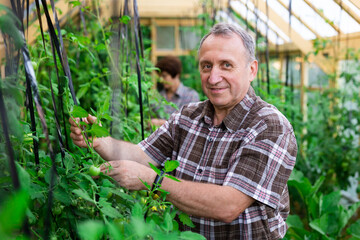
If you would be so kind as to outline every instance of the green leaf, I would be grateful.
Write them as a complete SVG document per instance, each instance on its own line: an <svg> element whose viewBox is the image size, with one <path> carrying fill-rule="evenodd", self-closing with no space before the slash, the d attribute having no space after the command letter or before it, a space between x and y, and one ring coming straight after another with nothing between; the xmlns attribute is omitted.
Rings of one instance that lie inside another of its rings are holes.
<svg viewBox="0 0 360 240"><path fill-rule="evenodd" d="M301 228L305 227L303 225L303 223L298 215L289 215L287 218L286 222L289 228L292 227Z"/></svg>
<svg viewBox="0 0 360 240"><path fill-rule="evenodd" d="M136 202L132 208L131 213L132 217L138 218L142 218L141 217L143 218L143 214L142 208L140 204L141 203Z"/></svg>
<svg viewBox="0 0 360 240"><path fill-rule="evenodd" d="M90 88L90 83L88 83L81 85L81 88L77 91L76 96L79 99L86 95L86 94Z"/></svg>
<svg viewBox="0 0 360 240"><path fill-rule="evenodd" d="M312 196L315 195L323 183L325 179L325 176L321 176L321 177L317 179L317 180L311 189L310 195Z"/></svg>
<svg viewBox="0 0 360 240"><path fill-rule="evenodd" d="M94 203L94 200L90 198L90 197L86 191L82 189L76 189L72 191L73 193L87 201L92 202L90 203Z"/></svg>
<svg viewBox="0 0 360 240"><path fill-rule="evenodd" d="M95 136L99 138L104 137L110 136L109 135L109 133L107 129L103 127L96 124L93 124L90 131L88 132L91 132L93 136Z"/></svg>
<svg viewBox="0 0 360 240"><path fill-rule="evenodd" d="M189 231L185 231L180 233L180 239L183 240L205 240L207 239L203 236L197 233Z"/></svg>
<svg viewBox="0 0 360 240"><path fill-rule="evenodd" d="M106 222L107 231L109 235L109 239L113 239L115 240L119 239L123 239L125 238L122 233L119 229L119 227L115 224L110 222Z"/></svg>
<svg viewBox="0 0 360 240"><path fill-rule="evenodd" d="M160 169L159 169L151 163L149 162L150 167L158 174L156 175L160 175L161 173Z"/></svg>
<svg viewBox="0 0 360 240"><path fill-rule="evenodd" d="M70 1L69 3L73 5L73 7L80 6L81 4L81 2L79 1Z"/></svg>
<svg viewBox="0 0 360 240"><path fill-rule="evenodd" d="M71 170L74 166L74 160L71 155L66 152L65 151L64 163L66 170L66 172L70 172L68 171Z"/></svg>
<svg viewBox="0 0 360 240"><path fill-rule="evenodd" d="M117 195L126 200L133 201L134 199L133 197L128 194L124 193L122 190L122 188L121 190L119 189L112 189L111 193L112 191L112 193Z"/></svg>
<svg viewBox="0 0 360 240"><path fill-rule="evenodd" d="M110 204L104 206L100 209L103 214L112 218L121 218L122 216L116 209L110 206Z"/></svg>
<svg viewBox="0 0 360 240"><path fill-rule="evenodd" d="M180 165L179 161L173 160L170 160L166 161L164 166L165 170L165 172L170 172L174 170Z"/></svg>
<svg viewBox="0 0 360 240"><path fill-rule="evenodd" d="M54 198L66 205L69 206L72 202L72 201L68 193L68 192L65 191L61 188L57 188L54 192Z"/></svg>
<svg viewBox="0 0 360 240"><path fill-rule="evenodd" d="M87 115L89 115L87 111L81 107L77 105L74 105L71 114L74 118L85 118L89 116Z"/></svg>
<svg viewBox="0 0 360 240"><path fill-rule="evenodd" d="M131 17L127 15L123 15L119 20L121 23L128 24L131 19Z"/></svg>
<svg viewBox="0 0 360 240"><path fill-rule="evenodd" d="M145 223L143 215L142 217L134 217L134 215L131 219L131 223L130 223L132 228L132 232L136 234L137 236L138 237L134 239L145 239L145 236L149 234L150 231L151 233L151 225Z"/></svg>
<svg viewBox="0 0 360 240"><path fill-rule="evenodd" d="M139 180L145 185L148 190L151 190L152 187L146 182L141 179Z"/></svg>
<svg viewBox="0 0 360 240"><path fill-rule="evenodd" d="M98 189L98 185L96 184L94 180L90 175L86 174L82 174L84 173L80 174L80 176L81 176L88 180L95 189Z"/></svg>
<svg viewBox="0 0 360 240"><path fill-rule="evenodd" d="M294 169L289 178L288 183L289 186L294 186L298 191L304 201L307 199L310 194L310 192L312 188L312 186L308 178L304 177L303 173L299 171L295 170Z"/></svg>
<svg viewBox="0 0 360 240"><path fill-rule="evenodd" d="M340 191L336 191L324 196L322 201L321 208L321 215L323 215L325 213L329 213L338 210L338 208L341 196Z"/></svg>
<svg viewBox="0 0 360 240"><path fill-rule="evenodd" d="M29 196L27 192L23 190L15 193L5 201L2 204L0 208L0 239L8 239L9 235L12 231L16 229L20 230L22 226L26 212Z"/></svg>
<svg viewBox="0 0 360 240"><path fill-rule="evenodd" d="M195 227L195 226L188 215L184 213L181 213L179 216L179 220L185 225L191 227Z"/></svg>
<svg viewBox="0 0 360 240"><path fill-rule="evenodd" d="M108 111L110 106L111 97L110 94L108 94L100 107L100 112L102 115Z"/></svg>
<svg viewBox="0 0 360 240"><path fill-rule="evenodd" d="M347 225L351 217L353 216L360 206L360 201L358 202L357 202L352 205L347 209L345 207L341 206L340 207L341 210L339 219L340 225L340 231Z"/></svg>
<svg viewBox="0 0 360 240"><path fill-rule="evenodd" d="M178 179L173 176L167 174L167 175L164 176L175 181L180 182L182 181Z"/></svg>
<svg viewBox="0 0 360 240"><path fill-rule="evenodd" d="M165 212L164 221L162 225L162 228L167 232L171 232L169 231L173 230L173 226L172 219L169 213L167 212L166 214Z"/></svg>
<svg viewBox="0 0 360 240"><path fill-rule="evenodd" d="M309 225L309 226L323 235L326 236L328 225L329 227L329 215L327 214L324 215L320 218L310 222Z"/></svg>
<svg viewBox="0 0 360 240"><path fill-rule="evenodd" d="M102 116L102 118L107 120L112 121L113 119L108 113L104 113Z"/></svg>
<svg viewBox="0 0 360 240"><path fill-rule="evenodd" d="M45 190L44 188L34 183L31 183L30 185L29 192L28 192L30 196L30 197L32 200L35 199L43 200L44 198L44 192L46 192L49 190L47 189Z"/></svg>
<svg viewBox="0 0 360 240"><path fill-rule="evenodd" d="M353 236L354 237L360 238L360 220L357 220L356 222L351 225L350 226L347 230L347 232Z"/></svg>
<svg viewBox="0 0 360 240"><path fill-rule="evenodd" d="M30 186L30 176L28 172L22 167L17 163L16 164L16 168L18 173L19 179L20 184L21 182L21 188L27 191L28 193Z"/></svg>
<svg viewBox="0 0 360 240"><path fill-rule="evenodd" d="M115 185L107 179L104 179L102 182L102 186L105 187L115 187Z"/></svg>
<svg viewBox="0 0 360 240"><path fill-rule="evenodd" d="M95 240L102 239L103 234L104 230L104 225L101 221L87 220L87 221L80 223L77 228L80 238L86 240Z"/></svg>

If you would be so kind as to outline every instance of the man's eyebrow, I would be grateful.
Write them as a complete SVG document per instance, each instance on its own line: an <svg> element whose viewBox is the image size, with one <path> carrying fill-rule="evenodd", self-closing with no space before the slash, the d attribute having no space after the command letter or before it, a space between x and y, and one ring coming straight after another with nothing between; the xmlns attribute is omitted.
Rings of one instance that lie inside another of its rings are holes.
<svg viewBox="0 0 360 240"><path fill-rule="evenodd" d="M202 64L211 63L209 60L200 60L199 64Z"/></svg>

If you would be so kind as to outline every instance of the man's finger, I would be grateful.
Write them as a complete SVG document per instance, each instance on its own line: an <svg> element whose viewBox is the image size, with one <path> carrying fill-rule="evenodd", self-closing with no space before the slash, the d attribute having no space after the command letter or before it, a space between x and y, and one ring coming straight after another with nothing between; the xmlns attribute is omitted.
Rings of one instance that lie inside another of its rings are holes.
<svg viewBox="0 0 360 240"><path fill-rule="evenodd" d="M74 121L70 116L69 121L72 126L77 126L77 122L78 124L80 120L79 118L75 118L76 123L75 121L74 123Z"/></svg>
<svg viewBox="0 0 360 240"><path fill-rule="evenodd" d="M73 131L71 134L70 132L70 137L74 140L78 141L82 141L83 140L83 136L78 134L74 134Z"/></svg>
<svg viewBox="0 0 360 240"><path fill-rule="evenodd" d="M86 117L87 122L92 124L96 123L97 119L96 117L89 114L87 118Z"/></svg>
<svg viewBox="0 0 360 240"><path fill-rule="evenodd" d="M81 134L81 129L79 129L79 128L75 126L71 126L70 129L71 132L78 135Z"/></svg>

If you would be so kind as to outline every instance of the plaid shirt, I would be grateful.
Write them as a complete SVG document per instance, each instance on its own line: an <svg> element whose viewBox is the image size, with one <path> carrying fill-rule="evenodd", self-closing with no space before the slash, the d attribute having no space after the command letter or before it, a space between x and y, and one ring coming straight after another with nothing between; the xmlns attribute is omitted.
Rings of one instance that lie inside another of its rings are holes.
<svg viewBox="0 0 360 240"><path fill-rule="evenodd" d="M171 102L175 104L179 109L183 106L192 102L198 102L199 100L199 96L197 92L195 90L185 86L180 82L180 84L171 100L167 98L165 90L160 91L160 94L169 102ZM176 110L175 108L169 105L165 105L165 112L170 115L171 114Z"/></svg>
<svg viewBox="0 0 360 240"><path fill-rule="evenodd" d="M235 188L253 198L255 202L242 213L232 223L226 223L211 219L190 216L196 227L192 229L185 226L180 226L180 230L189 230L198 232L208 239L276 239L281 238L285 235L287 228L285 221L289 213L289 198L287 186L287 181L295 164L297 149L296 141L292 127L286 118L273 106L265 102L255 95L254 91L251 87L242 101L234 107L219 126L214 126L212 120L214 109L209 100L202 102L190 104L175 112L168 121L139 145L149 156L161 165L168 159L176 159L181 163L174 173L177 178L196 182L211 183Z"/></svg>

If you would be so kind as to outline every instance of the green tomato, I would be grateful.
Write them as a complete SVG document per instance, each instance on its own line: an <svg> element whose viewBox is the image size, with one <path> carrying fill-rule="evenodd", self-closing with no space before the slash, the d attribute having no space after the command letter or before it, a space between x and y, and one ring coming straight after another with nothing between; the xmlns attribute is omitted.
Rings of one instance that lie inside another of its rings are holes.
<svg viewBox="0 0 360 240"><path fill-rule="evenodd" d="M43 171L41 169L39 170L38 170L37 174L39 178L44 178L45 175Z"/></svg>
<svg viewBox="0 0 360 240"><path fill-rule="evenodd" d="M62 207L60 206L55 206L53 210L53 213L56 215L60 215L62 211Z"/></svg>
<svg viewBox="0 0 360 240"><path fill-rule="evenodd" d="M93 165L91 165L89 169L89 174L92 176L98 176L100 173L100 168Z"/></svg>
<svg viewBox="0 0 360 240"><path fill-rule="evenodd" d="M108 199L112 197L113 194L110 190L107 194L106 198Z"/></svg>
<svg viewBox="0 0 360 240"><path fill-rule="evenodd" d="M35 61L31 61L31 63L33 67L34 71L36 71L38 65Z"/></svg>

